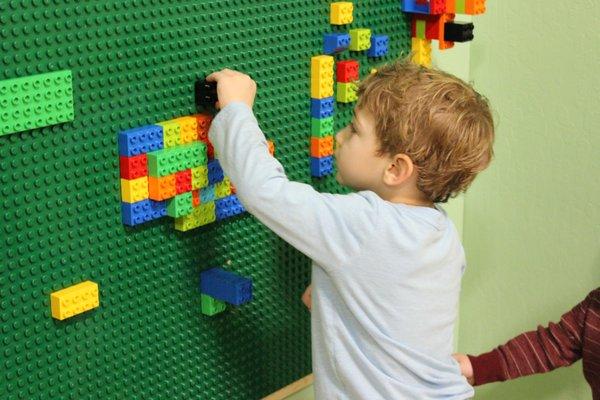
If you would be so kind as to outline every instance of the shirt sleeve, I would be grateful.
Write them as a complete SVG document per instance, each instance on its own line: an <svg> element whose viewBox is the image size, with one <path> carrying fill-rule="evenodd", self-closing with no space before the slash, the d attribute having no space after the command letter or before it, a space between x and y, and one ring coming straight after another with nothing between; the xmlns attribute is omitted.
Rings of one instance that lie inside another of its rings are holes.
<svg viewBox="0 0 600 400"><path fill-rule="evenodd" d="M242 102L229 104L216 115L208 135L214 146L223 169L237 189L237 195L246 209L264 224L285 240L326 269L330 269L342 266L352 257L358 253L364 239L376 228L378 198L373 192L364 192L346 195L323 194L314 190L310 185L289 181L280 162L270 155L266 140L250 108Z"/></svg>
<svg viewBox="0 0 600 400"><path fill-rule="evenodd" d="M539 326L537 330L524 333L514 338L490 352L475 356L469 356L473 369L475 385L507 380L529 375L548 372L557 368L570 365L582 357L582 342L587 314L590 304L591 298L589 295L585 300L563 315L559 323L551 323L546 327Z"/></svg>

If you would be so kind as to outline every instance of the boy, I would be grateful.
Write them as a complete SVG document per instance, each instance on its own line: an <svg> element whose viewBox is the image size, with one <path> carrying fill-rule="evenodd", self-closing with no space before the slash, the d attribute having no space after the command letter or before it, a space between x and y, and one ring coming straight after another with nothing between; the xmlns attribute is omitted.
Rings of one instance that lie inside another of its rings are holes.
<svg viewBox="0 0 600 400"><path fill-rule="evenodd" d="M465 266L464 253L456 230L442 209L435 205L466 189L477 174L488 165L492 157L493 125L487 102L468 85L450 75L401 62L380 69L362 82L353 122L336 135L337 180L358 192L347 195L320 194L309 185L288 181L280 163L269 154L265 139L252 112L256 85L248 76L227 69L211 74L206 80L217 82L219 112L213 122L209 134L225 171L237 188L237 194L247 210L276 233L313 260L312 351L316 398L325 400L342 399L466 399L474 394L451 355L461 277Z"/></svg>

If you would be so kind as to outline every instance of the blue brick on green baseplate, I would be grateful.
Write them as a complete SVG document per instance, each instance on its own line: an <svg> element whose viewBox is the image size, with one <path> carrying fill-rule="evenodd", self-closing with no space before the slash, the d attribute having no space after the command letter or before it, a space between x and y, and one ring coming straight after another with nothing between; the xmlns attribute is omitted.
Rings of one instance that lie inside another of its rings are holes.
<svg viewBox="0 0 600 400"><path fill-rule="evenodd" d="M291 180L310 182L321 192L346 193L332 176L311 180L308 164L310 56L322 53L323 32L331 32L328 3L304 0L290 2L271 0L244 2L170 2L125 0L121 1L0 1L0 80L62 68L72 69L75 117L73 122L0 137L0 164L4 175L0 247L12 257L3 258L0 279L6 278L0 302L11 306L0 311L10 332L4 332L0 362L0 396L1 400L83 398L103 399L238 400L260 399L311 373L310 315L300 301L289 301L300 296L310 279L310 261L252 217L236 218L185 232L174 231L171 219L163 218L129 229L121 224L116 134L124 130L195 113L193 85L204 74L227 65L241 68L259 82L254 112L264 132L277 146L277 157ZM389 53L381 59L369 59L366 52L352 54L362 65L361 79L374 67L411 51L410 19L400 11L398 0L376 0L354 7L355 21L390 36ZM254 298L251 304L211 317L202 316L198 277L200 271L230 261L227 268L254 280ZM101 308L82 319L77 317L57 323L51 319L44 295L86 278L99 283ZM354 104L335 104L335 131L349 123ZM256 365L269 365L257 374Z"/></svg>
<svg viewBox="0 0 600 400"><path fill-rule="evenodd" d="M224 179L224 174L219 162L217 159L215 159L208 162L208 180L211 185L221 181Z"/></svg>
<svg viewBox="0 0 600 400"><path fill-rule="evenodd" d="M160 200L160 202L148 199L145 199L138 202L133 203L121 202L121 208L122 222L126 225L133 226L159 218L167 215L166 202Z"/></svg>
<svg viewBox="0 0 600 400"><path fill-rule="evenodd" d="M321 99L311 98L311 117L316 119L320 119L332 117L334 113L334 97L329 97Z"/></svg>
<svg viewBox="0 0 600 400"><path fill-rule="evenodd" d="M331 175L333 172L333 156L328 156L326 157L310 157L310 165L311 175L314 177L322 177L327 175Z"/></svg>
<svg viewBox="0 0 600 400"><path fill-rule="evenodd" d="M236 306L242 305L251 301L253 296L253 289L252 280L218 267L215 267L200 273L200 292L216 299L230 304Z"/></svg>
<svg viewBox="0 0 600 400"><path fill-rule="evenodd" d="M387 54L388 49L389 39L387 35L371 35L371 47L368 49L367 54L370 57L381 57Z"/></svg>
<svg viewBox="0 0 600 400"><path fill-rule="evenodd" d="M325 33L323 36L323 54L333 54L348 49L350 42L350 35L347 33Z"/></svg>
<svg viewBox="0 0 600 400"><path fill-rule="evenodd" d="M217 220L219 220L235 216L245 212L245 209L235 194L219 199L215 200L216 216Z"/></svg>
<svg viewBox="0 0 600 400"><path fill-rule="evenodd" d="M161 126L157 125L148 125L134 128L120 132L118 136L119 154L123 156L134 156L140 154L158 150L164 148L163 137L163 130Z"/></svg>

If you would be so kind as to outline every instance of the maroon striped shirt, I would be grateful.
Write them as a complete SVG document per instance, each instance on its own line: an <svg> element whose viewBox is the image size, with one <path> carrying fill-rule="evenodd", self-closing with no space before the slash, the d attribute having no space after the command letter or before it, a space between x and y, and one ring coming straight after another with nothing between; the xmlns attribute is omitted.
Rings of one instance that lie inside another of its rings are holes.
<svg viewBox="0 0 600 400"><path fill-rule="evenodd" d="M512 339L505 344L487 353L476 356L469 355L473 369L475 386L497 381L502 381L528 375L547 372L557 368L570 365L582 358L584 376L591 387L594 400L600 400L600 287L591 292L585 299L570 311L563 315L559 323L551 323L546 327L539 326L537 330L524 333Z"/></svg>

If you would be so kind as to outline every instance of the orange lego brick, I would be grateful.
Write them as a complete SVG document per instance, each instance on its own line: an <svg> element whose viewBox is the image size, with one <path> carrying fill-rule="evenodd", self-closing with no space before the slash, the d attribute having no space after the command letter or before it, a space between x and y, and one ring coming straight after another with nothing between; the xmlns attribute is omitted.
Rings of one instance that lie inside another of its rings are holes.
<svg viewBox="0 0 600 400"><path fill-rule="evenodd" d="M333 154L333 136L322 137L324 138L315 137L311 137L311 156L319 158L329 156Z"/></svg>
<svg viewBox="0 0 600 400"><path fill-rule="evenodd" d="M175 196L177 194L176 189L176 178L174 174L161 177L157 178L152 176L148 177L149 198L156 201L160 201L168 199Z"/></svg>

